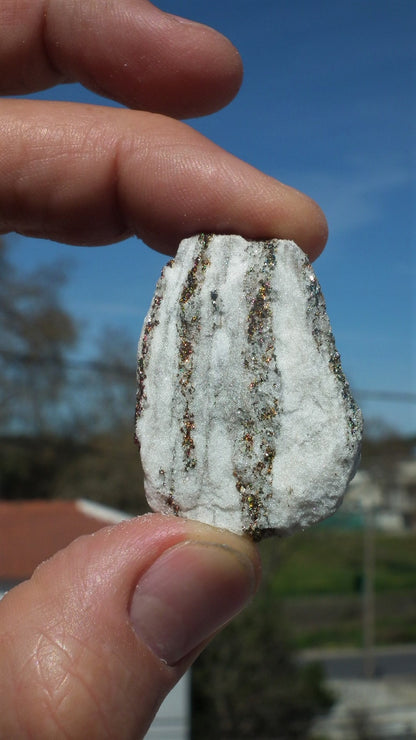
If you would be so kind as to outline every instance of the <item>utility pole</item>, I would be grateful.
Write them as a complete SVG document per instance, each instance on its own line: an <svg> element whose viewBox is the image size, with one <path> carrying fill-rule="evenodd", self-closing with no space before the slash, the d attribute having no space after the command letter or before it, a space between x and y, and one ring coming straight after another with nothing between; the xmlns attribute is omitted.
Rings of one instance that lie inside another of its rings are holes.
<svg viewBox="0 0 416 740"><path fill-rule="evenodd" d="M374 534L374 513L371 503L364 511L363 552L363 580L362 603L363 635L363 674L365 678L370 679L374 677L375 673L375 663L374 648L375 636L374 632L375 614L374 591L374 575L375 557Z"/></svg>

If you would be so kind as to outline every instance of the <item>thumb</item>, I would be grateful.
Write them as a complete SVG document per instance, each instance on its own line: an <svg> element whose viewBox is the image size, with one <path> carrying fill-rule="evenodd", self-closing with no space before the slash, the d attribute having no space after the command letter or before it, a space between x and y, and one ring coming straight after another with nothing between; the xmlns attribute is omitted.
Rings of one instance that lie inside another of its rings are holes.
<svg viewBox="0 0 416 740"><path fill-rule="evenodd" d="M31 579L9 592L0 604L0 737L17 739L30 737L36 740L94 738L138 739L144 736L162 700L192 662L210 637L242 608L255 591L259 578L260 566L255 547L248 539L198 523L154 514L131 520L78 539L38 568Z"/></svg>

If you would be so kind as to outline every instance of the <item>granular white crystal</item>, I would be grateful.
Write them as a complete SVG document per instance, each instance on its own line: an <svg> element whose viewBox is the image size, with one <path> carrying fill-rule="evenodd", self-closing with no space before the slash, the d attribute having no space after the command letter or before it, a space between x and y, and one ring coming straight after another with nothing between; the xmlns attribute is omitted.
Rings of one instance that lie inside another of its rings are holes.
<svg viewBox="0 0 416 740"><path fill-rule="evenodd" d="M247 532L258 539L266 534L284 533L313 524L335 512L358 465L362 433L362 415L354 400L340 363L319 283L305 254L294 243L286 240L248 241L239 236L201 235L182 241L175 259L164 268L142 331L139 345L136 437L140 446L148 502L154 510L191 518L240 533Z"/></svg>

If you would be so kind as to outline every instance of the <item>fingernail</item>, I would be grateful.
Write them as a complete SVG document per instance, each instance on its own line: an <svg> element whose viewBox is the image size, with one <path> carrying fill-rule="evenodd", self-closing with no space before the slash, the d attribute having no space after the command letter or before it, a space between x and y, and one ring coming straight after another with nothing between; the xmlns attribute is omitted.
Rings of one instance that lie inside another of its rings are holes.
<svg viewBox="0 0 416 740"><path fill-rule="evenodd" d="M188 542L176 546L165 552L143 575L135 589L130 608L130 619L134 629L141 640L145 642L158 657L169 665L174 665L240 611L253 595L256 581L254 569L249 557L223 545Z"/></svg>

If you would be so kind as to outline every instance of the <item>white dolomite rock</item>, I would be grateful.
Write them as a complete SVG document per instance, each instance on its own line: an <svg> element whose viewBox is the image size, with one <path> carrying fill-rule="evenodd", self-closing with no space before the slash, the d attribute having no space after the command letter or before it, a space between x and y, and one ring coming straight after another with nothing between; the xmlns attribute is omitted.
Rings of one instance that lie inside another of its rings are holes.
<svg viewBox="0 0 416 740"><path fill-rule="evenodd" d="M200 235L182 241L175 259L164 268L142 331L139 346L136 436L140 446L148 502L154 510L195 519L240 533L247 532L257 539L267 534L280 534L306 527L334 513L358 464L362 432L362 414L354 401L340 363L319 283L305 254L293 242L282 240L253 242L238 236Z"/></svg>

